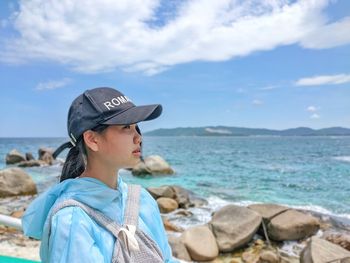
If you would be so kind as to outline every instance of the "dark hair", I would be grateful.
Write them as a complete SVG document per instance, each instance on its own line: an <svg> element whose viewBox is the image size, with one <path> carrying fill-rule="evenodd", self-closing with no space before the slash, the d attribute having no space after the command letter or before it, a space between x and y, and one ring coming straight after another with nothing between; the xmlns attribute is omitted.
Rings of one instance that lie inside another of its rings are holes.
<svg viewBox="0 0 350 263"><path fill-rule="evenodd" d="M68 153L64 164L60 178L60 182L61 182L67 179L74 178L75 178L81 175L84 171L86 167L86 159L87 153L84 141L82 136L76 141L76 146L71 148ZM107 125L100 125L90 130L92 130L96 132L101 133L109 126ZM141 132L138 126L139 125L136 125L136 129L138 133L142 136ZM141 148L142 146L142 141L140 146Z"/></svg>
<svg viewBox="0 0 350 263"><path fill-rule="evenodd" d="M76 142L76 146L71 148L68 153L64 164L60 178L60 182L61 182L67 179L74 178L75 178L81 175L84 171L86 167L86 160L87 152L85 146L84 140L82 135ZM100 125L90 130L92 130L101 133L109 126L107 125Z"/></svg>

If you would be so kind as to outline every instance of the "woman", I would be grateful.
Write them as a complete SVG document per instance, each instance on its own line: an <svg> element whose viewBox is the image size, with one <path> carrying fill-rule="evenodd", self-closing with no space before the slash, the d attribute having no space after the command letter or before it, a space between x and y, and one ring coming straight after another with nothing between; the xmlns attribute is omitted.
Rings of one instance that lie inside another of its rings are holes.
<svg viewBox="0 0 350 263"><path fill-rule="evenodd" d="M115 89L109 88L96 88L84 92L73 101L68 114L68 133L71 141L58 148L53 154L55 158L64 148L71 148L67 156L59 183L38 197L27 209L22 219L22 223L25 234L37 239L41 239L40 256L43 262L179 262L172 258L170 248L157 204L150 194L145 189L135 186L127 185L117 173L121 168L130 168L140 161L142 138L137 123L157 118L162 113L162 105L135 106L130 99Z"/></svg>

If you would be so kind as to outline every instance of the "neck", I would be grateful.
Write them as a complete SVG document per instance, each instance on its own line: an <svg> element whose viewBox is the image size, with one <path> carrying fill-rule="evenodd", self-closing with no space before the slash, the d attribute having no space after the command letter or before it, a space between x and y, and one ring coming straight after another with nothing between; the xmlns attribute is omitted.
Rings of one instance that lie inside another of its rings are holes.
<svg viewBox="0 0 350 263"><path fill-rule="evenodd" d="M118 175L118 169L114 167L108 167L108 165L96 162L92 160L88 160L88 162L87 166L85 170L80 176L81 177L90 177L95 178L101 181L113 189L117 189Z"/></svg>

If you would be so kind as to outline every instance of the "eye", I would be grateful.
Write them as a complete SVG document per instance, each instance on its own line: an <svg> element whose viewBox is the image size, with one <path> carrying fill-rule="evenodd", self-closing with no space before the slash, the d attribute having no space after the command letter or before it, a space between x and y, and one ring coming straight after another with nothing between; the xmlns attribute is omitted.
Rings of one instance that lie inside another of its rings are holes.
<svg viewBox="0 0 350 263"><path fill-rule="evenodd" d="M130 125L126 125L122 128L126 129L130 129L132 127Z"/></svg>

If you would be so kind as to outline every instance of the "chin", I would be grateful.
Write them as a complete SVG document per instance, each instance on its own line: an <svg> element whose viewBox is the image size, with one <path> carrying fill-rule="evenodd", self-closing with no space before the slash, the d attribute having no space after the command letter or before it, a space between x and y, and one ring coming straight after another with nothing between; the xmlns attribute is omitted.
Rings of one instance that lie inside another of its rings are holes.
<svg viewBox="0 0 350 263"><path fill-rule="evenodd" d="M126 169L131 169L135 167L135 166L141 162L141 159L139 158L135 159L134 158L133 162L132 162L124 167Z"/></svg>

